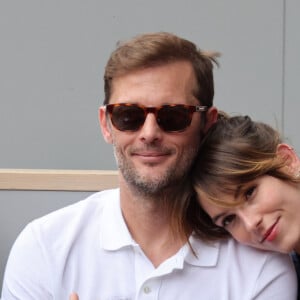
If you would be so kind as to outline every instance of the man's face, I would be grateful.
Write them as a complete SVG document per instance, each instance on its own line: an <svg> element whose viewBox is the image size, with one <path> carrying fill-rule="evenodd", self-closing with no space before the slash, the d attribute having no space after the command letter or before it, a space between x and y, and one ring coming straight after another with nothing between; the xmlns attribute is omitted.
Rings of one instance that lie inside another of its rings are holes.
<svg viewBox="0 0 300 300"><path fill-rule="evenodd" d="M202 113L197 112L193 113L191 125L181 132L165 132L157 124L154 113L148 113L145 122L139 130L131 132L127 131L120 131L113 126L102 108L100 115L102 131L106 141L113 144L118 167L125 181L147 195L154 195L159 193L164 189L177 183L187 172L197 152L202 131L201 124ZM168 64L135 71L113 79L112 91L110 103L131 103L140 104L147 107L155 107L167 104L176 104L199 105L199 100L194 97L193 93L196 89L196 79L191 64L183 61ZM207 113L207 123L205 127L209 127L216 117L216 111L213 107Z"/></svg>

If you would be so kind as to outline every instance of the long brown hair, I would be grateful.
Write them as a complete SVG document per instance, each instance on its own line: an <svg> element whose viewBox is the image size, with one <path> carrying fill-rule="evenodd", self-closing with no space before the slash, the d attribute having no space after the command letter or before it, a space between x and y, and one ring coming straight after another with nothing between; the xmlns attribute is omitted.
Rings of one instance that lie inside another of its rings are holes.
<svg viewBox="0 0 300 300"><path fill-rule="evenodd" d="M204 194L212 201L218 205L227 206L235 205L232 203L227 203L220 198L220 195L232 195L236 190L237 186L245 184L261 176L266 175L272 176L286 181L295 182L300 181L283 171L285 161L277 155L277 147L282 141L279 132L267 124L260 122L255 122L248 116L240 116L228 117L224 115L212 126L202 141L198 155L193 167L191 175L194 188ZM214 234L218 227L222 231L224 237L228 236L227 232L214 224L208 216L207 216L202 223L196 223L195 226L197 232L208 239L219 238L221 234ZM202 209L201 214L206 214Z"/></svg>

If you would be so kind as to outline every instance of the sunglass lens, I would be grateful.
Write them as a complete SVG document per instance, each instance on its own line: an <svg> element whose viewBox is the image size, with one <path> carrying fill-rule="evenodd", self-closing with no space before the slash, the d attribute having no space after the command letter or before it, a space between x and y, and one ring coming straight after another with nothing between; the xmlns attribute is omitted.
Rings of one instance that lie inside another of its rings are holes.
<svg viewBox="0 0 300 300"><path fill-rule="evenodd" d="M177 105L173 106L163 106L158 112L157 117L157 121L159 125L163 130L168 131L179 131L183 130L190 125L191 121L191 114L188 109L188 108L182 105Z"/></svg>
<svg viewBox="0 0 300 300"><path fill-rule="evenodd" d="M114 126L118 129L122 131L133 131L137 130L141 127L145 120L145 114L142 108L139 107L135 105L120 105L114 107L112 113L112 122Z"/></svg>

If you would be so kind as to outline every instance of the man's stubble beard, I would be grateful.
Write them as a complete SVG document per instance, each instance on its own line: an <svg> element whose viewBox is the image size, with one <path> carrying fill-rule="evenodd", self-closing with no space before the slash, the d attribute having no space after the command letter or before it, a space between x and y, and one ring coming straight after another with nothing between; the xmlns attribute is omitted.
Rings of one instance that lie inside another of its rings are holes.
<svg viewBox="0 0 300 300"><path fill-rule="evenodd" d="M125 158L121 151L114 144L114 153L118 167L122 175L129 186L134 189L136 193L144 197L149 198L156 198L158 199L163 196L165 192L166 192L173 187L178 187L183 179L189 171L193 162L198 151L198 147L191 147L186 150L181 157L166 169L164 173L161 173L154 177L150 175L144 175L139 172L131 161Z"/></svg>

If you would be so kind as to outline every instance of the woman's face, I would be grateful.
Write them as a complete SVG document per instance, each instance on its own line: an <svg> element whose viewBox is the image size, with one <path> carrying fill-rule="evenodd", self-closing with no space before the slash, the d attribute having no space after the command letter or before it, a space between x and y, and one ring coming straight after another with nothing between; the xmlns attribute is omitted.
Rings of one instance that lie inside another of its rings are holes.
<svg viewBox="0 0 300 300"><path fill-rule="evenodd" d="M244 244L265 250L269 250L287 253L294 249L300 242L300 192L299 185L294 184L266 175L259 178L243 186L237 187L235 195L231 196L227 195L220 195L221 200L226 202L243 201L238 206L230 207L222 207L212 202L200 191L196 189L199 199L201 205L211 217L215 224L224 228L238 241Z"/></svg>

